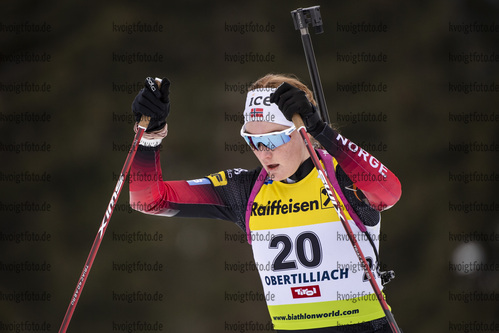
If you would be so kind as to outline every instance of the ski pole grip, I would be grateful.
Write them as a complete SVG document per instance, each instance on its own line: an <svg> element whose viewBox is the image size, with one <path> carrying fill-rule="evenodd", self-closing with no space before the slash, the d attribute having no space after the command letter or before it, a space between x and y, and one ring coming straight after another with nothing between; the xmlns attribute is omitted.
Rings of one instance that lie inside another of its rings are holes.
<svg viewBox="0 0 499 333"><path fill-rule="evenodd" d="M298 129L301 127L305 127L304 123L301 116L297 113L295 113L292 118L292 122L293 122L297 130Z"/></svg>
<svg viewBox="0 0 499 333"><path fill-rule="evenodd" d="M150 122L151 118L151 117L143 115L142 115L139 123L138 126L144 128L146 130ZM157 84L159 88L161 86L161 82L162 80L158 78L155 78L155 81Z"/></svg>

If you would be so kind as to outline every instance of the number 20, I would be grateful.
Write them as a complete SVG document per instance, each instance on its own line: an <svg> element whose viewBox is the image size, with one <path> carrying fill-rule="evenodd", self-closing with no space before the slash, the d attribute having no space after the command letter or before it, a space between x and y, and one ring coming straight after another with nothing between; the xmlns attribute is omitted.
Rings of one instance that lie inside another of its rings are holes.
<svg viewBox="0 0 499 333"><path fill-rule="evenodd" d="M299 262L304 266L308 268L312 268L318 266L322 260L322 251L320 242L318 236L312 232L305 232L298 235L295 240L296 248L296 255ZM276 250L281 242L283 244L283 248L275 258L272 265L273 271L292 269L296 269L297 265L295 260L286 260L292 251L293 245L292 241L288 235L283 234L274 236L270 241L269 248ZM311 251L309 259L305 251L305 243L308 241Z"/></svg>

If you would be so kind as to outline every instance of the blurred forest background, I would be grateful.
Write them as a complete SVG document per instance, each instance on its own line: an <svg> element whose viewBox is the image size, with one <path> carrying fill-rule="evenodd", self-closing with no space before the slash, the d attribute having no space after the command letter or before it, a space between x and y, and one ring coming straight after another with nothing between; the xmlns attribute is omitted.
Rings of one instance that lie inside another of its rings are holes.
<svg viewBox="0 0 499 333"><path fill-rule="evenodd" d="M232 167L255 168L258 163L238 134L247 85L268 72L293 73L310 85L299 32L294 30L290 10L320 4L325 32L312 38L330 115L343 134L369 151L391 169L403 183L401 202L383 214L381 254L383 263L398 276L384 289L394 314L404 332L498 332L499 304L499 208L494 189L498 183L499 21L499 1L254 1L242 3L231 1L46 1L3 1L0 5L0 222L0 332L30 331L24 323L53 332L58 330L106 208L133 137L130 107L146 76L168 77L172 81L169 133L162 149L163 174L165 179L192 179ZM241 240L242 234L234 224L224 221L152 217L129 210L127 185L122 193L69 328L70 332L128 331L133 323L146 322L166 332L256 331L262 324L268 332L270 320L264 301L238 301L245 292L263 292L256 270L231 270L252 262L251 248ZM385 92L344 92L345 86L362 82L387 85ZM139 261L156 265L157 271L124 271L119 267ZM361 53L380 55L385 61L355 61L351 56ZM352 31L359 24L387 27L381 32ZM153 301L126 300L136 292L147 293ZM263 60L232 61L249 53L263 55ZM154 31L126 31L126 27L145 24ZM269 31L250 31L257 24ZM154 239L144 242L140 235L149 235Z"/></svg>

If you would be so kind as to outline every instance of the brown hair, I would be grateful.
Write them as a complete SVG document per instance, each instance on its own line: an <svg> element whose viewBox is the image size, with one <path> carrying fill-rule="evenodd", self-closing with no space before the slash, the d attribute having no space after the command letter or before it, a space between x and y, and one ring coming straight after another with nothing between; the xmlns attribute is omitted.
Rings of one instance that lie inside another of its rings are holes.
<svg viewBox="0 0 499 333"><path fill-rule="evenodd" d="M307 97L312 104L316 106L317 104L313 96L313 92L294 75L290 74L267 74L253 83L248 90L252 90L260 88L276 88L280 85L285 82L290 84L304 91Z"/></svg>

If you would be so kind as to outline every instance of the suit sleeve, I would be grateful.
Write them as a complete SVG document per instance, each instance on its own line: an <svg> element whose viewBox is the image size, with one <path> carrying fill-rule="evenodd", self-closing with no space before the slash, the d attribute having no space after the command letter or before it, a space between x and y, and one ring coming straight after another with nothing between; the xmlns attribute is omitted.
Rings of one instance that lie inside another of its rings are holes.
<svg viewBox="0 0 499 333"><path fill-rule="evenodd" d="M335 131L330 126L325 126L321 133L315 136L316 140L333 156L346 174L363 193L372 207L379 211L382 211L391 207L401 198L401 184L397 177L383 164L372 155L351 141Z"/></svg>
<svg viewBox="0 0 499 333"><path fill-rule="evenodd" d="M172 217L196 217L222 219L232 221L240 226L244 226L244 214L251 189L254 183L259 170L248 171L243 169L232 169L216 173L202 178L189 180L163 181L159 148L149 148L140 146L131 166L130 177L130 204L133 209L147 214Z"/></svg>

